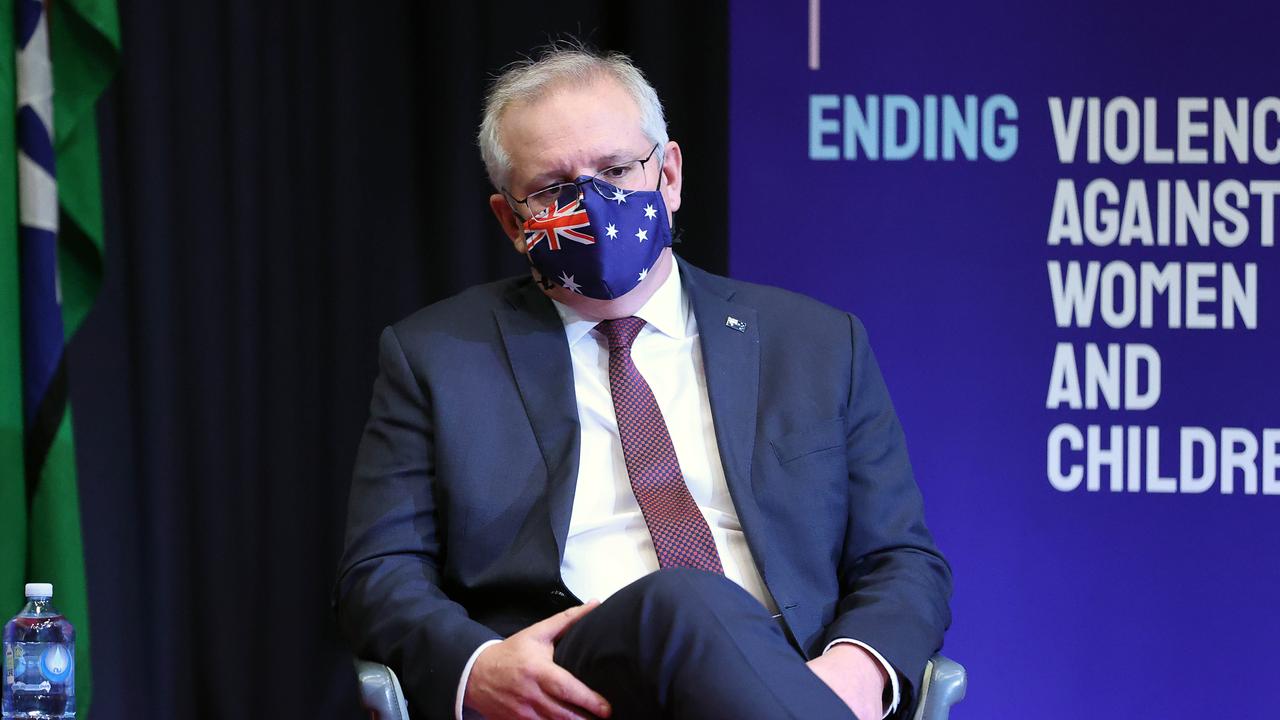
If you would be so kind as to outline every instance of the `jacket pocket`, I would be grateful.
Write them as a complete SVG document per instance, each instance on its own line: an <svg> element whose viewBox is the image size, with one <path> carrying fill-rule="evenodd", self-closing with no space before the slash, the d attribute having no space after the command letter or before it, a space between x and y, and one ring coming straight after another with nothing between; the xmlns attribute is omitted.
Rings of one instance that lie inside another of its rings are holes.
<svg viewBox="0 0 1280 720"><path fill-rule="evenodd" d="M844 421L841 417L821 422L770 440L771 445L780 463L785 464L805 456L845 446L845 438Z"/></svg>

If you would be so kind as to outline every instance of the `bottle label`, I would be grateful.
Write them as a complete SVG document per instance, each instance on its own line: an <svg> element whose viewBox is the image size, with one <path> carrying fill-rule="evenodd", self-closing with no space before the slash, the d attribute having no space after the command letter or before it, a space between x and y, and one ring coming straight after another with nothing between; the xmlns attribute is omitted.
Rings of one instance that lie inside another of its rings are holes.
<svg viewBox="0 0 1280 720"><path fill-rule="evenodd" d="M4 683L16 691L49 691L55 686L66 685L68 694L73 692L74 656L72 647L67 643L14 642L5 644L4 673Z"/></svg>

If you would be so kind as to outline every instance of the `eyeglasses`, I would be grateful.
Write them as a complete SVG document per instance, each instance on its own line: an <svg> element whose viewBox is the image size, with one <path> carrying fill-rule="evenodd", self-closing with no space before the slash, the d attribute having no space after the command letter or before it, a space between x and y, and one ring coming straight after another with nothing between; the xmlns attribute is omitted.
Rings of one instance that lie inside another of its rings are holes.
<svg viewBox="0 0 1280 720"><path fill-rule="evenodd" d="M554 204L563 207L581 198L581 186L589 182L594 184L596 190L605 198L621 200L632 192L647 189L646 165L653 157L659 146L656 142L646 157L614 165L599 171L588 180L559 183L534 192L523 199L514 198L504 187L503 192L513 201L528 208L531 217L537 219L546 215Z"/></svg>

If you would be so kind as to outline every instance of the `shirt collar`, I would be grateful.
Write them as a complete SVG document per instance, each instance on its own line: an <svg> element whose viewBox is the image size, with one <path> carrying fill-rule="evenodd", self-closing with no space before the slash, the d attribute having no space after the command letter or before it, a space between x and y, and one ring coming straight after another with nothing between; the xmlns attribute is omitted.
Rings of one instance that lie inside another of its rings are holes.
<svg viewBox="0 0 1280 720"><path fill-rule="evenodd" d="M635 314L656 330L673 338L681 339L689 336L689 302L683 291L678 264L673 259L668 277L649 299ZM571 347L584 337L597 325L598 321L586 318L571 307L553 300L553 304L565 327L568 342Z"/></svg>

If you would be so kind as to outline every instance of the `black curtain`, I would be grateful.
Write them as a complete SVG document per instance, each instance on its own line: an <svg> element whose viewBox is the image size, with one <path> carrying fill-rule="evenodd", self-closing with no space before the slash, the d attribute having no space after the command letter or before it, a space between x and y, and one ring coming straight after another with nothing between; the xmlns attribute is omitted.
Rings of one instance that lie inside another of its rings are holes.
<svg viewBox="0 0 1280 720"><path fill-rule="evenodd" d="M95 686L94 718L357 718L351 659L336 636L328 604L341 542L350 472L375 372L377 334L383 326L469 285L525 271L487 210L488 189L473 138L486 79L518 54L566 31L635 57L667 104L672 136L686 148L685 204L676 221L686 232L679 253L713 272L726 270L727 2L338 2L334 0L121 0L124 65L100 112L108 212L106 278L97 306L69 350L90 592Z"/></svg>

